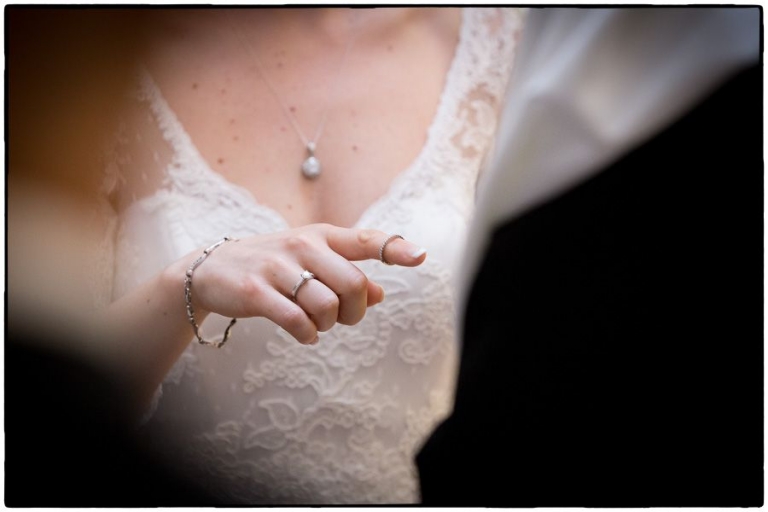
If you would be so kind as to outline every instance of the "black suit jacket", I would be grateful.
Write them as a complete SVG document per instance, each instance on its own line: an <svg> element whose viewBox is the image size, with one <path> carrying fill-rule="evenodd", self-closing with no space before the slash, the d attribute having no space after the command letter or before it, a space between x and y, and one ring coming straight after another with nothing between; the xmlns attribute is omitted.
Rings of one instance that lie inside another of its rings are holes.
<svg viewBox="0 0 768 512"><path fill-rule="evenodd" d="M497 228L470 293L465 318L461 366L454 414L436 430L418 457L424 504L490 506L760 506L763 502L763 257L762 68L756 67L739 74L676 123L575 189Z"/></svg>
<svg viewBox="0 0 768 512"><path fill-rule="evenodd" d="M153 452L137 433L136 419L127 405L135 400L126 384L83 358L55 347L51 340L54 335L15 326L5 331L4 350L5 389L4 404L5 421L4 504L8 507L100 507L217 506L221 504L174 466ZM63 334L54 341L64 347L77 343ZM67 325L60 328L52 332L67 333ZM55 323L43 315L50 326Z"/></svg>

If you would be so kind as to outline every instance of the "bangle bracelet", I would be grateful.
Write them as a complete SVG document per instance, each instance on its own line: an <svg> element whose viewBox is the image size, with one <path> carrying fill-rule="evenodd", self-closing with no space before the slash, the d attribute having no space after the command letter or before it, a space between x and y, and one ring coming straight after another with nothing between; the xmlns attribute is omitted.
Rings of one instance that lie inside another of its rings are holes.
<svg viewBox="0 0 768 512"><path fill-rule="evenodd" d="M226 242L233 240L231 237L226 237L204 250L202 255L195 260L188 269L185 276L184 290L187 318L193 328L195 336L200 344L220 348L229 338L231 329L238 319L232 318L221 339L211 340L204 340L199 333L199 327L194 318L194 309L192 303L192 280L194 272L201 263L217 248Z"/></svg>

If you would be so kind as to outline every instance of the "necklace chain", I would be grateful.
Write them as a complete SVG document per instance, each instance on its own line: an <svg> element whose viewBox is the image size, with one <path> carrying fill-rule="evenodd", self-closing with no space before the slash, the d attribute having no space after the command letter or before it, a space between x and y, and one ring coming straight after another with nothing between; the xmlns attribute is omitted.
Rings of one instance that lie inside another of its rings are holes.
<svg viewBox="0 0 768 512"><path fill-rule="evenodd" d="M358 24L356 15L352 25L351 34L344 50L335 79L328 86L325 105L323 109L320 122L312 139L308 139L302 130L296 118L284 102L274 85L265 72L262 64L252 46L235 25L230 16L229 12L224 12L233 32L256 65L257 71L275 99L284 114L308 151L310 155L302 167L305 177L310 178L316 177L320 171L319 161L313 156L324 129L330 108L330 101L331 93L337 88L348 58L349 53L357 34Z"/></svg>

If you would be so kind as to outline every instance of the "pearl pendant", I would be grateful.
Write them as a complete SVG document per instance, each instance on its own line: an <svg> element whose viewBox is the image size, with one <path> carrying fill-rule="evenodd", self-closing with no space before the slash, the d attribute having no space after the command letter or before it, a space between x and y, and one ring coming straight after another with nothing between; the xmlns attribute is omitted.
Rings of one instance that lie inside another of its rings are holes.
<svg viewBox="0 0 768 512"><path fill-rule="evenodd" d="M307 145L307 149L309 153L309 157L304 161L301 167L302 171L304 177L311 180L316 178L320 175L321 171L321 165L319 160L314 156L315 145L312 141Z"/></svg>

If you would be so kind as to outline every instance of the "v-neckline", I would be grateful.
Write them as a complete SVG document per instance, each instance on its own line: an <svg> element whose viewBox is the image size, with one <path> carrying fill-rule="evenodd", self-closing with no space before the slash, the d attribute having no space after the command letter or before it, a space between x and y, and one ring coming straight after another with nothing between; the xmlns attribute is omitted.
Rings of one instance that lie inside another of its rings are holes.
<svg viewBox="0 0 768 512"><path fill-rule="evenodd" d="M450 92L451 88L456 86L460 59L470 28L468 9L462 7L458 38L450 65L444 79L442 89L435 112L427 129L426 140L413 160L402 170L396 174L383 194L365 208L350 228L370 227L375 225L375 214L391 201L395 200L403 194L411 177L416 174L437 142L439 127L444 124L443 119L450 114L450 98L455 97ZM247 205L253 210L271 219L279 230L293 229L282 213L258 200L249 189L230 180L220 173L214 170L200 151L163 95L161 90L148 71L143 68L144 77L151 90L151 101L155 103L152 108L162 113L169 128L174 132L169 141L173 147L175 156L187 150L202 173L223 188L240 198L239 204Z"/></svg>

